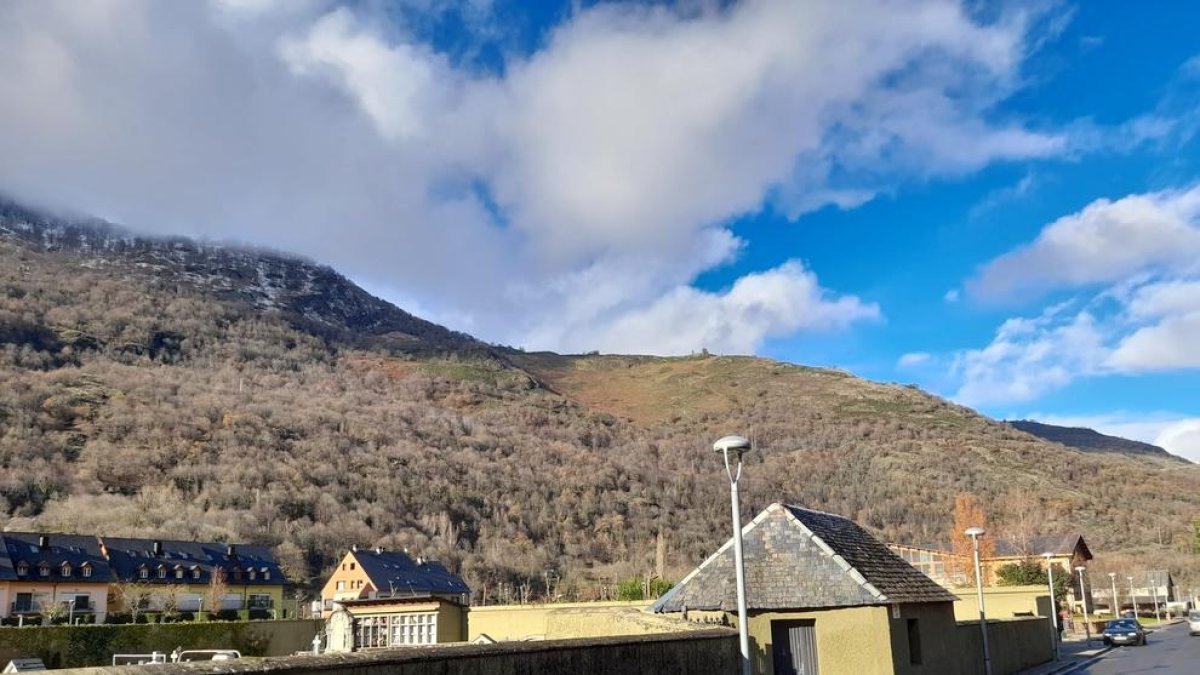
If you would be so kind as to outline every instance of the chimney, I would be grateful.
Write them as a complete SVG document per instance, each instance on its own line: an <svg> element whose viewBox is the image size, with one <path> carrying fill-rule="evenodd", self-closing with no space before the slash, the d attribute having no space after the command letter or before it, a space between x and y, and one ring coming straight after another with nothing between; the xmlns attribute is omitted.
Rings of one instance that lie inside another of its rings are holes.
<svg viewBox="0 0 1200 675"><path fill-rule="evenodd" d="M39 535L38 541L38 545L40 549L44 550L49 548L49 537L46 535Z"/></svg>
<svg viewBox="0 0 1200 675"><path fill-rule="evenodd" d="M161 541L155 540L157 541L153 541L152 546L153 555L157 557L163 555L163 549Z"/></svg>
<svg viewBox="0 0 1200 675"><path fill-rule="evenodd" d="M378 547L378 545L374 550L377 555L381 554L383 551L382 547Z"/></svg>
<svg viewBox="0 0 1200 675"><path fill-rule="evenodd" d="M358 545L356 544L352 544L350 548L351 552L357 552L358 550Z"/></svg>
<svg viewBox="0 0 1200 675"><path fill-rule="evenodd" d="M226 554L229 557L234 557L236 554L236 550L234 544L228 544Z"/></svg>

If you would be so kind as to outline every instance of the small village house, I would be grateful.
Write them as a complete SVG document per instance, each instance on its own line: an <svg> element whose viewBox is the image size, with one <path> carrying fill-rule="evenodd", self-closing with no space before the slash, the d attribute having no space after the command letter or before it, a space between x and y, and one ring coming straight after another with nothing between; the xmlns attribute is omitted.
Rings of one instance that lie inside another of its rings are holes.
<svg viewBox="0 0 1200 675"><path fill-rule="evenodd" d="M108 561L103 555L95 536L42 533L4 532L0 537L0 618L60 616L64 618L103 622L106 616L112 572Z"/></svg>
<svg viewBox="0 0 1200 675"><path fill-rule="evenodd" d="M470 590L463 580L436 561L410 557L403 551L353 547L338 563L322 590L323 615L328 619L328 642L330 651L345 651L406 645L433 644L466 641L468 633L467 621Z"/></svg>

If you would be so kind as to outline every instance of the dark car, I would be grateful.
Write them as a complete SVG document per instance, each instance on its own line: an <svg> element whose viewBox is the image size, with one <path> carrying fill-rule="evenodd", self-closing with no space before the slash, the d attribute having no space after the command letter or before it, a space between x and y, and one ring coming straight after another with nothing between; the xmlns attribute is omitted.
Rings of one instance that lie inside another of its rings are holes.
<svg viewBox="0 0 1200 675"><path fill-rule="evenodd" d="M1106 644L1119 645L1146 645L1146 634L1140 623L1133 619L1116 619L1108 622L1103 631L1103 637Z"/></svg>

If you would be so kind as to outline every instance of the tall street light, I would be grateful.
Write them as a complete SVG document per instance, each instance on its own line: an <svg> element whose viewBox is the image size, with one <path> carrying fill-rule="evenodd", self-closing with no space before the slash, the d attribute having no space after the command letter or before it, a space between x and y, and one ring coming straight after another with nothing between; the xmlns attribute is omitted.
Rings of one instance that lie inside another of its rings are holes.
<svg viewBox="0 0 1200 675"><path fill-rule="evenodd" d="M1108 572L1112 586L1112 610L1114 619L1118 617L1118 603L1115 582L1116 572Z"/></svg>
<svg viewBox="0 0 1200 675"><path fill-rule="evenodd" d="M1048 580L1048 585L1050 596L1050 613L1052 620L1052 642L1054 649L1054 655L1056 662L1059 658L1059 641L1058 618L1058 612L1056 604L1056 599L1052 566L1051 561L1054 555L1051 551L1042 554L1046 561L1046 565Z"/></svg>
<svg viewBox="0 0 1200 675"><path fill-rule="evenodd" d="M1090 642L1090 629L1087 604L1087 599L1085 587L1084 573L1087 567L1082 566L1078 566L1074 568L1078 575L1079 579L1080 597L1084 621L1085 633L1087 641Z"/></svg>
<svg viewBox="0 0 1200 675"><path fill-rule="evenodd" d="M980 557L979 538L985 534L985 530L980 527L970 527L964 533L973 540L973 556L978 598L978 603L982 641L984 665L984 675L992 675L988 640L988 636L981 571Z"/></svg>
<svg viewBox="0 0 1200 675"><path fill-rule="evenodd" d="M1135 620L1138 616L1138 608L1133 584L1134 578L1133 576L1127 576L1130 588L1130 597L1132 606L1133 606L1134 616Z"/></svg>
<svg viewBox="0 0 1200 675"><path fill-rule="evenodd" d="M713 446L714 451L722 454L725 466L730 482L732 519L734 534L735 569L736 579L739 638L741 657L741 675L751 675L751 666L748 634L746 593L738 481L741 475L743 455L751 449L751 444L745 437L730 435L717 440ZM730 453L734 455L736 470L731 466Z"/></svg>

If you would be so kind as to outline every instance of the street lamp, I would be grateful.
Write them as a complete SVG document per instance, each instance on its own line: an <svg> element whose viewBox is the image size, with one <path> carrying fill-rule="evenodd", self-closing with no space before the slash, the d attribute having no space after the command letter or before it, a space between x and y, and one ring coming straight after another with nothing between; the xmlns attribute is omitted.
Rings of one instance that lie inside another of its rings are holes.
<svg viewBox="0 0 1200 675"><path fill-rule="evenodd" d="M1054 647L1054 655L1056 662L1059 658L1059 640L1060 636L1058 628L1058 619L1054 584L1053 571L1051 561L1054 555L1051 551L1042 554L1046 561L1046 565L1048 580L1048 585L1050 596L1050 613L1052 620L1052 643Z"/></svg>
<svg viewBox="0 0 1200 675"><path fill-rule="evenodd" d="M980 559L979 538L985 534L985 530L980 527L970 527L964 533L973 540L973 556L978 598L978 603L982 641L984 665L984 675L991 675L991 668L986 616L985 611Z"/></svg>
<svg viewBox="0 0 1200 675"><path fill-rule="evenodd" d="M1074 568L1078 575L1079 579L1080 597L1084 621L1086 640L1090 643L1090 629L1087 604L1084 575L1086 567L1082 566L1078 566Z"/></svg>
<svg viewBox="0 0 1200 675"><path fill-rule="evenodd" d="M1115 583L1116 572L1108 572L1112 586L1112 610L1114 619L1118 617L1118 608L1117 593Z"/></svg>
<svg viewBox="0 0 1200 675"><path fill-rule="evenodd" d="M741 656L741 675L751 675L751 668L748 633L745 580L738 482L742 471L742 456L751 449L751 442L742 436L730 435L717 440L713 445L713 450L722 454L726 470L730 481L732 521L734 533L735 571L736 577L739 641ZM736 471L731 467L730 456L732 452L736 462Z"/></svg>
<svg viewBox="0 0 1200 675"><path fill-rule="evenodd" d="M1130 596L1132 607L1133 605L1134 618L1137 619L1138 615L1138 608L1135 595L1133 582L1134 578L1133 576L1127 576L1130 588Z"/></svg>

